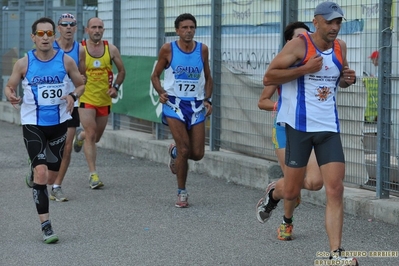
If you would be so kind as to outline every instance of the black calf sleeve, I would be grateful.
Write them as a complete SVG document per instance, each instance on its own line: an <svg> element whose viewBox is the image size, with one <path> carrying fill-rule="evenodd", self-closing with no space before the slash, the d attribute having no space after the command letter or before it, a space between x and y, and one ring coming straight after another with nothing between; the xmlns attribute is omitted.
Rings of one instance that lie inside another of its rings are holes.
<svg viewBox="0 0 399 266"><path fill-rule="evenodd" d="M41 185L34 183L33 188L33 199L36 206L37 211L39 215L41 214L45 214L49 212L49 200L48 196L47 185Z"/></svg>

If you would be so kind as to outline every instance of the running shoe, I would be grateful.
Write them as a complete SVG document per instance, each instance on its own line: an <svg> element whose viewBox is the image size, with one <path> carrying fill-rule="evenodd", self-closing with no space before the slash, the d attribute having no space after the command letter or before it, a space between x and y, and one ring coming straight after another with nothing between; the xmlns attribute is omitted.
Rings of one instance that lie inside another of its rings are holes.
<svg viewBox="0 0 399 266"><path fill-rule="evenodd" d="M257 218L260 223L265 223L271 216L273 210L277 207L277 203L273 203L270 199L270 192L274 190L276 185L276 181L273 181L267 186L265 195L258 202L256 206L256 214Z"/></svg>
<svg viewBox="0 0 399 266"><path fill-rule="evenodd" d="M180 208L187 208L189 204L188 203L188 196L187 192L184 192L184 191L179 194L178 193L177 199L177 203L176 201L175 207Z"/></svg>
<svg viewBox="0 0 399 266"><path fill-rule="evenodd" d="M293 224L283 223L282 223L278 229L278 231L277 229L278 234L277 238L280 240L287 241L293 240L292 235L293 228Z"/></svg>
<svg viewBox="0 0 399 266"><path fill-rule="evenodd" d="M47 244L54 243L58 241L59 239L57 235L56 235L52 229L52 227L50 221L46 221L48 222L42 227L43 237L43 241Z"/></svg>
<svg viewBox="0 0 399 266"><path fill-rule="evenodd" d="M25 180L26 184L29 188L33 188L34 173L33 170L32 165L30 159L28 160L29 166L29 171L25 177Z"/></svg>
<svg viewBox="0 0 399 266"><path fill-rule="evenodd" d="M80 127L79 126L76 130L76 131L73 143L74 151L76 152L80 152L83 146L84 142L84 140L79 140L78 138L79 134L84 130Z"/></svg>
<svg viewBox="0 0 399 266"><path fill-rule="evenodd" d="M90 175L89 184L90 188L95 189L99 188L103 186L104 186L103 182L101 182L98 176L99 175L95 173Z"/></svg>
<svg viewBox="0 0 399 266"><path fill-rule="evenodd" d="M172 173L172 174L176 174L175 164L175 160L177 159L173 158L172 152L173 150L176 146L173 142L172 144L170 144L168 152L170 157L168 165Z"/></svg>
<svg viewBox="0 0 399 266"><path fill-rule="evenodd" d="M331 260L332 265L346 265L359 266L358 260L357 259L352 257L348 257L342 256L342 252L346 251L345 250L341 248L339 248L331 253L331 255L329 258L329 260Z"/></svg>
<svg viewBox="0 0 399 266"><path fill-rule="evenodd" d="M67 197L64 195L62 190L61 187L56 187L58 188L52 188L51 192L50 193L50 200L59 201L59 202L68 201Z"/></svg>

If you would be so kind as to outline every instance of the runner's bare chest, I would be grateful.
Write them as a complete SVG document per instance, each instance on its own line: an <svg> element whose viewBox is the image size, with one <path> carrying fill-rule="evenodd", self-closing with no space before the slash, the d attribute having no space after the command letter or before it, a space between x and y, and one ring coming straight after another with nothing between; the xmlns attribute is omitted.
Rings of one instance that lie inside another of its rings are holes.
<svg viewBox="0 0 399 266"><path fill-rule="evenodd" d="M88 45L87 48L88 52L92 57L99 58L103 56L105 51L105 47L103 43L102 43L98 45Z"/></svg>

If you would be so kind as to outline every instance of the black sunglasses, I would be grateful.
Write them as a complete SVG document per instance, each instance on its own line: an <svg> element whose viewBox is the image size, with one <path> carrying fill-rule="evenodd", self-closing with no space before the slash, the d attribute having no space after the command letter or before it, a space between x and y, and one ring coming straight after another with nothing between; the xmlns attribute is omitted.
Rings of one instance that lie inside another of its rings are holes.
<svg viewBox="0 0 399 266"><path fill-rule="evenodd" d="M69 25L72 27L76 26L77 23L73 21L62 21L64 22L59 22L61 23L57 24L63 27L67 27Z"/></svg>

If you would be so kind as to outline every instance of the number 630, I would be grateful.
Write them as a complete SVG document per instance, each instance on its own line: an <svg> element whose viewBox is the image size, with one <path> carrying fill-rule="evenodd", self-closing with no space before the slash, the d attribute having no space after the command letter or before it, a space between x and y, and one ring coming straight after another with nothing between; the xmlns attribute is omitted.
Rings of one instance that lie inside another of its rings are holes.
<svg viewBox="0 0 399 266"><path fill-rule="evenodd" d="M54 90L56 89L52 89L48 90L43 90L42 95L42 96L44 99L51 98L57 98L55 97L61 98L62 96L62 90L60 89Z"/></svg>

